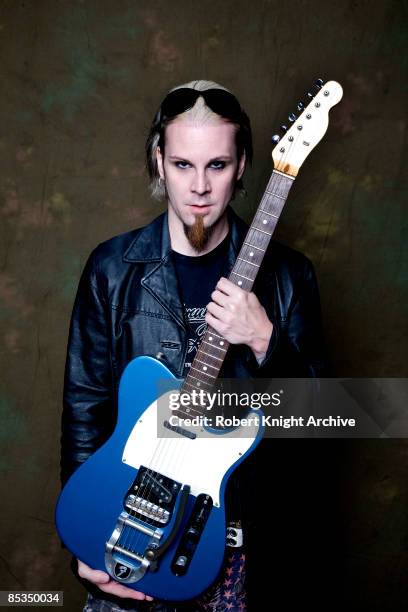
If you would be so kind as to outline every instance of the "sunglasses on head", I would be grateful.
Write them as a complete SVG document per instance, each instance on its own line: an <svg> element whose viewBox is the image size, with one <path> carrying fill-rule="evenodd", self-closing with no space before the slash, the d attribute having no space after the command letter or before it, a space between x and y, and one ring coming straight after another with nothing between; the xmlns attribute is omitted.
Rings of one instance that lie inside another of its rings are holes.
<svg viewBox="0 0 408 612"><path fill-rule="evenodd" d="M192 108L199 97L203 97L207 106L215 113L229 120L239 122L242 117L242 110L240 104L233 94L222 89L216 89L214 88L201 91L189 88L179 88L169 93L163 101L161 107L161 115L160 119L163 121L170 119Z"/></svg>

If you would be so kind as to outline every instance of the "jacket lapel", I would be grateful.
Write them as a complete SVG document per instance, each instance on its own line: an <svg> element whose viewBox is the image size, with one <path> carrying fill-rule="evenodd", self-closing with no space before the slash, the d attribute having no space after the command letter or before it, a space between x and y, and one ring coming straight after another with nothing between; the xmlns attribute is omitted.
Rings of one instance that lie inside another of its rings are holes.
<svg viewBox="0 0 408 612"><path fill-rule="evenodd" d="M154 220L148 225L142 228L123 256L124 262L145 263L147 272L141 281L142 286L159 302L162 307L182 328L186 328L184 320L182 303L179 295L176 272L172 261L170 240L168 228L167 211Z"/></svg>
<svg viewBox="0 0 408 612"><path fill-rule="evenodd" d="M141 284L162 306L183 329L186 329L183 307L180 299L176 271L172 260L171 253L168 253L164 259L156 266L142 279Z"/></svg>

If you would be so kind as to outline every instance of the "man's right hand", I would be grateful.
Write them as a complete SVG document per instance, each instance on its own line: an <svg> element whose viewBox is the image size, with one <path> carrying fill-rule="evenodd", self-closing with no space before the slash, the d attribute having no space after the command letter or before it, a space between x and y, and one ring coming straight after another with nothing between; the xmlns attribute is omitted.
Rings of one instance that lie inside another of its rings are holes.
<svg viewBox="0 0 408 612"><path fill-rule="evenodd" d="M105 572L93 569L78 559L78 573L80 577L88 580L97 586L101 590L107 593L123 598L131 598L139 600L145 600L152 601L153 598L141 592L129 588L116 582Z"/></svg>

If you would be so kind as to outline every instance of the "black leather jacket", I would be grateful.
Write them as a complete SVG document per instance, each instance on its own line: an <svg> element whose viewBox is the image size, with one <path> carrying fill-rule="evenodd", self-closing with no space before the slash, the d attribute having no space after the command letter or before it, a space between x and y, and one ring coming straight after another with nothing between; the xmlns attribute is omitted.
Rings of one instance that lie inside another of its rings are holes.
<svg viewBox="0 0 408 612"><path fill-rule="evenodd" d="M115 426L117 410L117 390L121 374L129 361L139 355L163 354L165 362L175 375L181 376L186 352L186 328L172 261L166 212L146 226L120 235L98 245L88 259L80 280L71 319L65 372L61 470L62 482L109 437ZM305 377L324 376L328 371L323 339L318 290L312 264L304 255L272 241L253 288L274 326L272 337L264 361L259 365L249 347L242 345L230 346L221 374L230 378L265 377ZM247 225L228 207L230 231L229 266L232 267L247 231Z"/></svg>

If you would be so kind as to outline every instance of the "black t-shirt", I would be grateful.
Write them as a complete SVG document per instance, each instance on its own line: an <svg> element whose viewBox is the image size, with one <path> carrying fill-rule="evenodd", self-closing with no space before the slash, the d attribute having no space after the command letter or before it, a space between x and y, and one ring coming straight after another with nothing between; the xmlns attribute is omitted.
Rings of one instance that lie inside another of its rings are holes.
<svg viewBox="0 0 408 612"><path fill-rule="evenodd" d="M228 275L228 250L230 238L228 233L220 244L208 253L200 256L189 256L173 251L173 259L176 270L181 298L184 308L188 334L188 344L183 374L184 378L187 374L207 326L205 321L206 307L211 300L211 295L220 277Z"/></svg>

